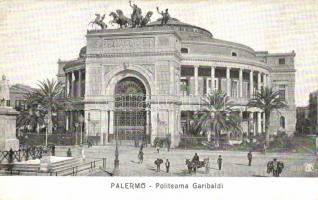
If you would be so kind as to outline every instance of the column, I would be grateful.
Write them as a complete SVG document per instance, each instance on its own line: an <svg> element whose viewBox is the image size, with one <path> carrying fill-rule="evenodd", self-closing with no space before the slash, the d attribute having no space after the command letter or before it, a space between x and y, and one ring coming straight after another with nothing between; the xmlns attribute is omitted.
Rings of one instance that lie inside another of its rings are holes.
<svg viewBox="0 0 318 200"><path fill-rule="evenodd" d="M100 109L99 112L99 127L100 131L99 129L100 137L100 145L104 145L104 132L102 130L102 114Z"/></svg>
<svg viewBox="0 0 318 200"><path fill-rule="evenodd" d="M265 88L267 85L267 81L266 74L263 74L263 87Z"/></svg>
<svg viewBox="0 0 318 200"><path fill-rule="evenodd" d="M71 130L75 130L74 125L73 111L71 111L69 112L70 116L70 127L69 125L70 129Z"/></svg>
<svg viewBox="0 0 318 200"><path fill-rule="evenodd" d="M65 115L66 121L65 130L68 131L69 129L69 116L68 112L65 112L66 117Z"/></svg>
<svg viewBox="0 0 318 200"><path fill-rule="evenodd" d="M78 91L78 97L81 97L81 70L78 71L79 75L78 84L78 89L77 87Z"/></svg>
<svg viewBox="0 0 318 200"><path fill-rule="evenodd" d="M250 112L249 115L249 127L248 128L249 132L253 131L253 135L257 134L255 132L254 123L254 119L253 112Z"/></svg>
<svg viewBox="0 0 318 200"><path fill-rule="evenodd" d="M262 114L261 116L262 113L261 112L257 112L257 134L261 134L262 132L262 123L261 125L262 118Z"/></svg>
<svg viewBox="0 0 318 200"><path fill-rule="evenodd" d="M250 98L253 98L254 82L253 81L253 71L250 71Z"/></svg>
<svg viewBox="0 0 318 200"><path fill-rule="evenodd" d="M243 69L239 69L239 98L242 98L243 96Z"/></svg>
<svg viewBox="0 0 318 200"><path fill-rule="evenodd" d="M109 112L110 117L109 115L109 134L112 135L112 140L115 141L114 126L114 112L115 111L111 110Z"/></svg>
<svg viewBox="0 0 318 200"><path fill-rule="evenodd" d="M74 81L75 77L74 72L70 72L70 97L73 97L74 91L73 93L74 87Z"/></svg>
<svg viewBox="0 0 318 200"><path fill-rule="evenodd" d="M266 74L267 79L266 83L267 81L267 86L270 87L271 87L271 82L270 77L271 76L267 75Z"/></svg>
<svg viewBox="0 0 318 200"><path fill-rule="evenodd" d="M258 84L257 89L259 93L261 90L261 74L262 73L258 72L258 79L257 77Z"/></svg>
<svg viewBox="0 0 318 200"><path fill-rule="evenodd" d="M265 134L265 122L266 124L265 112L262 113L263 119L263 129L262 129Z"/></svg>
<svg viewBox="0 0 318 200"><path fill-rule="evenodd" d="M67 76L69 76L67 72L65 75L65 86L66 92L65 96L68 97L69 91L69 77Z"/></svg>
<svg viewBox="0 0 318 200"><path fill-rule="evenodd" d="M72 95L72 83L73 79L72 81L73 76L71 71L69 74L68 72L69 76L69 90L68 97L71 97Z"/></svg>
<svg viewBox="0 0 318 200"><path fill-rule="evenodd" d="M194 66L194 70L195 84L195 95L198 95L198 70L199 66Z"/></svg>
<svg viewBox="0 0 318 200"><path fill-rule="evenodd" d="M214 91L215 89L215 79L214 81L215 77L215 67L212 66L211 69L211 91Z"/></svg>
<svg viewBox="0 0 318 200"><path fill-rule="evenodd" d="M240 110L239 113L240 122L240 126L242 131L241 133L242 133L240 137L240 139L243 139L243 131L244 133L243 126L243 111Z"/></svg>
<svg viewBox="0 0 318 200"><path fill-rule="evenodd" d="M151 136L151 112L149 109L147 112L147 134L150 139ZM148 142L147 137L146 139L147 144Z"/></svg>
<svg viewBox="0 0 318 200"><path fill-rule="evenodd" d="M226 91L228 96L231 96L231 90L230 86L231 82L230 75L230 68L227 67L226 70L226 75L227 87L226 85L227 90Z"/></svg>

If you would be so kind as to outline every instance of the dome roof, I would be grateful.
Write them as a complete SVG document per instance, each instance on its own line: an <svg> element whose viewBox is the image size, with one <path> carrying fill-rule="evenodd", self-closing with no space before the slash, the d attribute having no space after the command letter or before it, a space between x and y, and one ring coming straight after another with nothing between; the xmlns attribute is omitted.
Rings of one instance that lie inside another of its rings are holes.
<svg viewBox="0 0 318 200"><path fill-rule="evenodd" d="M174 26L182 28L184 28L184 31L188 31L201 33L207 35L212 38L213 36L211 32L203 28L196 26L190 24L184 23L175 18L172 18L168 20L167 24L163 25L166 26ZM155 21L148 24L146 25L149 26L161 26L161 22L162 18L160 18Z"/></svg>

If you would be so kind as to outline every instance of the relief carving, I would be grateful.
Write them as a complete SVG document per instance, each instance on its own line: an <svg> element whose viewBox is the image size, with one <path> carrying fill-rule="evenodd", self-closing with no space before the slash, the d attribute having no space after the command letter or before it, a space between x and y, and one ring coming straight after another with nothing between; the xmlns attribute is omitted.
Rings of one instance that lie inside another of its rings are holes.
<svg viewBox="0 0 318 200"><path fill-rule="evenodd" d="M154 48L155 45L154 38L133 38L135 39L129 38L125 38L127 39L104 39L103 43L104 49L105 51L114 50L121 50L144 48Z"/></svg>

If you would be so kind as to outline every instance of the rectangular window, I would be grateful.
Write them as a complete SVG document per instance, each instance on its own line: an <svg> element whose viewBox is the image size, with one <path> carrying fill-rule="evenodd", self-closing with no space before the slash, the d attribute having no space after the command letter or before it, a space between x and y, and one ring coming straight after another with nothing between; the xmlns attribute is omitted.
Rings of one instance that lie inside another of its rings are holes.
<svg viewBox="0 0 318 200"><path fill-rule="evenodd" d="M181 76L184 77L190 76L194 76L194 68L192 67L181 67Z"/></svg>
<svg viewBox="0 0 318 200"><path fill-rule="evenodd" d="M285 100L286 100L286 86L284 85L279 85L278 88L279 96Z"/></svg>
<svg viewBox="0 0 318 200"><path fill-rule="evenodd" d="M231 97L234 98L238 98L238 82L234 80L232 80L231 83Z"/></svg>
<svg viewBox="0 0 318 200"><path fill-rule="evenodd" d="M279 65L285 65L285 58L279 58Z"/></svg>
<svg viewBox="0 0 318 200"><path fill-rule="evenodd" d="M189 94L189 89L188 80L186 79L181 79L180 86L181 95L184 96L188 96Z"/></svg>

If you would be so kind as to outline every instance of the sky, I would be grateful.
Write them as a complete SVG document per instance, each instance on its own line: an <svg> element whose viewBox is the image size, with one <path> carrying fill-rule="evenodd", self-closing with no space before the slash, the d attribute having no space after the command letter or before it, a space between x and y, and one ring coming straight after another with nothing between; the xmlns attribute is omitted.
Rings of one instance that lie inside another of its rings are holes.
<svg viewBox="0 0 318 200"><path fill-rule="evenodd" d="M187 23L202 27L210 31L215 38L241 43L251 47L258 52L266 50L271 53L296 51L295 61L296 75L296 106L307 106L309 93L318 89L318 0L188 0L176 1L163 0L159 1L149 0L133 0L145 13L149 10L154 11L152 22L160 16L155 12L158 5L161 10L168 8L171 16ZM5 73L12 84L18 83L36 86L38 81L48 78L56 78L58 59L67 60L77 58L80 48L85 46L86 39L85 35L90 21L94 20L95 13L106 13L105 23L110 20L109 13L121 8L126 16L130 16L132 10L129 6L128 0L46 0L0 0L0 75ZM109 28L118 28L112 26L108 24Z"/></svg>

